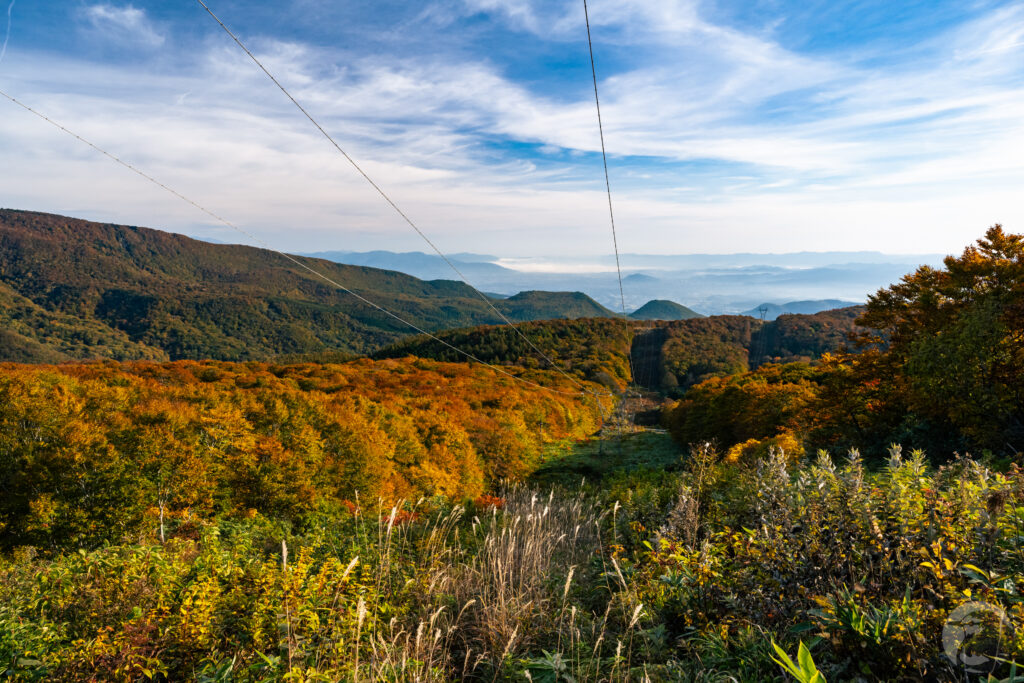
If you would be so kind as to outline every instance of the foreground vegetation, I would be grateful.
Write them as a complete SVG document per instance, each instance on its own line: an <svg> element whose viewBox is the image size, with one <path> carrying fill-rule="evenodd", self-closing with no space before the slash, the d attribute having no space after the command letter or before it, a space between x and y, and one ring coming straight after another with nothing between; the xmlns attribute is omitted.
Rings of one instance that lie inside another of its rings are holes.
<svg viewBox="0 0 1024 683"><path fill-rule="evenodd" d="M958 605L981 600L1006 618L999 653L1004 660L1022 657L1024 607L1017 588L1024 583L1024 477L1016 470L1003 476L966 457L934 470L919 452L905 456L894 448L884 469L869 474L855 452L838 464L823 454L812 463L796 466L777 450L762 459L732 463L706 448L690 455L678 472L639 468L609 473L598 488L534 491L518 486L456 505L439 497L382 509L361 500L344 509L291 522L259 514L174 518L162 544L155 525L138 537L87 551L53 554L22 547L0 565L0 668L13 680L176 680L423 681L480 680L589 681L784 680L772 643L794 655L802 641L826 680L964 680L964 666L944 656L943 627ZM987 659L985 672L1007 677L1008 667ZM964 643L965 655L988 643Z"/></svg>

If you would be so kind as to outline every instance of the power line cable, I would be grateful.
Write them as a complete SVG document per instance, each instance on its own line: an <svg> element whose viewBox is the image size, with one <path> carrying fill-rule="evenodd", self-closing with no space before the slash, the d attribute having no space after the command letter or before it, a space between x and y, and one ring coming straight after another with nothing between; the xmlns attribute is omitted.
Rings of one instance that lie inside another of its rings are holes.
<svg viewBox="0 0 1024 683"><path fill-rule="evenodd" d="M587 2L583 0L588 45L601 147L610 221L614 245L623 322L626 329L626 337L630 347L627 353L627 358L632 382L636 383L635 369L632 357L632 343L631 328L626 308L620 258L618 245L609 175L606 149L600 105L598 85ZM620 408L625 412L628 387L628 383L620 401ZM621 455L621 426L620 424L619 445Z"/></svg>
<svg viewBox="0 0 1024 683"><path fill-rule="evenodd" d="M435 244L425 233L340 145L310 113L246 46L240 39L212 10L204 0L196 0L206 11L259 68L331 144L415 232L430 246L459 277L504 323L508 325L539 355L555 370L582 388L582 384L569 374L560 368L558 364L517 328L515 324L493 304L488 296L472 285L466 277L457 267Z"/></svg>
<svg viewBox="0 0 1024 683"><path fill-rule="evenodd" d="M622 314L628 328L628 316L625 303L622 273L612 199L605 141L598 89L598 84L587 2L583 0L588 45L599 131L609 213L615 253Z"/></svg>
<svg viewBox="0 0 1024 683"><path fill-rule="evenodd" d="M249 238L269 251L273 252L369 306L475 362L518 381L541 389L565 395L593 395L596 401L597 392L588 389L578 381L570 377L582 390L578 392L568 392L544 386L531 380L525 379L480 359L474 355L455 346L343 285L293 256L274 248L258 237L217 214L144 172L128 162L98 146L0 89L1 96L71 136L120 165L197 209L222 224Z"/></svg>

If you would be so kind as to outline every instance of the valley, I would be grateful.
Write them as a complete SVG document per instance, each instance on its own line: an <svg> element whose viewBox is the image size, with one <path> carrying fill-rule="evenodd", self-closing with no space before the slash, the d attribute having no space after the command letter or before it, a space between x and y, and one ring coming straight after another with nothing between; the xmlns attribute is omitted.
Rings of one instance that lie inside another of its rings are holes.
<svg viewBox="0 0 1024 683"><path fill-rule="evenodd" d="M1024 240L997 227L940 271L922 268L856 306L805 314L692 316L667 302L651 302L655 319L621 318L582 293L529 291L494 301L518 326L486 324L489 309L466 285L362 267L306 262L431 328L431 335L410 334L269 251L197 243L168 233L18 212L0 212L0 353L0 551L0 671L11 680L140 680L677 681L727 674L751 682L786 678L953 680L942 650L942 631L968 591L1019 616L1006 588L1024 577L1019 550L1021 401L1020 306Z"/></svg>

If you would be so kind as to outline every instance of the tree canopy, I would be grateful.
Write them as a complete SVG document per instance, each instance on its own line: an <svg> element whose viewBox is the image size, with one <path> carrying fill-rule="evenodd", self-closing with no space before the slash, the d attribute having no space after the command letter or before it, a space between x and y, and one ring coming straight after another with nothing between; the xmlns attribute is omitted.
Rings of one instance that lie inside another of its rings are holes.
<svg viewBox="0 0 1024 683"><path fill-rule="evenodd" d="M995 225L974 245L967 247L961 255L946 257L943 269L924 267L871 297L860 323L874 330L864 340L888 343L888 369L905 379L907 409L930 420L950 423L979 445L998 450L1024 450L1024 236L1007 233L1000 225Z"/></svg>
<svg viewBox="0 0 1024 683"><path fill-rule="evenodd" d="M684 440L718 439L725 448L744 438L765 438L788 432L812 448L857 449L881 457L892 442L923 448L941 458L966 449L1011 455L1024 451L1024 236L1009 234L998 224L960 255L946 257L942 269L925 266L870 297L853 331L858 346L824 354L819 365L803 376L786 378L777 367L771 365L728 379L710 379L692 389L666 417L675 435ZM754 387L778 385L780 380L791 388L776 387L773 393L795 393L803 397L802 408L794 413L780 412L751 431L742 426L750 416L765 415L762 409L739 400ZM790 338L799 339L799 329Z"/></svg>

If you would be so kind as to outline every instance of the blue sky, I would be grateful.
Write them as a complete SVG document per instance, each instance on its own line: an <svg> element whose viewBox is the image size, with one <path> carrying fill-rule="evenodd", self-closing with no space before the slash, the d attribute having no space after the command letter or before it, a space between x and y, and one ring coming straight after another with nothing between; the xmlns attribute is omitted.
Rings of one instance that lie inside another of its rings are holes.
<svg viewBox="0 0 1024 683"><path fill-rule="evenodd" d="M996 221L1024 232L1024 2L800 1L592 0L590 5L620 243L625 252L666 253L872 249L907 253L956 252ZM611 248L581 2L554 0L456 0L412 3L387 0L211 0L211 6L442 249L514 256L606 255ZM0 68L0 87L279 248L300 251L427 248L192 1L16 0L11 7L10 40ZM9 103L0 100L0 204L173 230L228 241L238 237Z"/></svg>

